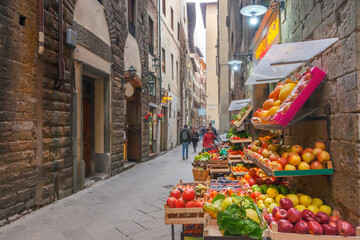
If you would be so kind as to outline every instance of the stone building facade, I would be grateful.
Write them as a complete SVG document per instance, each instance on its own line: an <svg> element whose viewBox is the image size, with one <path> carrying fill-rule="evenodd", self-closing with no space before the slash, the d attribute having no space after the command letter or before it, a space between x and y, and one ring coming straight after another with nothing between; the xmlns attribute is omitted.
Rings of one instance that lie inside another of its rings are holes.
<svg viewBox="0 0 360 240"><path fill-rule="evenodd" d="M7 0L0 2L0 80L0 159L0 225L14 220L30 211L72 194L83 187L86 171L90 171L89 176L100 171L108 178L125 170L124 141L129 121L127 113L129 99L124 95L126 83L130 83L142 101L138 103L136 121L140 123L138 140L140 153L136 161L147 161L149 154L149 126L144 120L144 116L149 110L148 72L149 72L148 1L137 1L133 8L135 14L131 21L135 28L134 33L129 33L129 3L136 1L114 0L78 0L44 1L44 53L39 55L38 29L39 17L39 0ZM59 6L63 1L63 28L60 34L65 38L67 28L77 32L77 47L74 49L65 44L65 40L62 45L63 50L64 72L58 67L59 55ZM84 151L86 108L91 109L91 137L98 136L99 142L93 138L89 140L90 151ZM90 154L90 164L86 165L83 160L86 154ZM127 71L133 65L137 71L134 76ZM92 103L87 105L86 96L92 96ZM88 16L82 12L85 8L89 10Z"/></svg>
<svg viewBox="0 0 360 240"><path fill-rule="evenodd" d="M290 179L291 183L300 191L324 199L326 203L340 210L344 217L357 226L360 222L360 211L359 158L359 84L360 80L358 73L360 64L359 51L360 7L360 3L355 0L337 0L333 1L317 0L298 1L294 0L285 0L285 11L281 11L281 43L313 40L338 37L338 41L328 49L313 59L311 65L319 67L327 73L324 83L316 89L304 107L317 106L328 103L330 107L330 141L328 145L335 170L332 176L299 177ZM248 18L239 15L239 10L244 6L252 4L251 1L236 1L229 0L228 11L230 21L229 28L229 48L231 53L233 49L246 53L249 49L254 33L248 23ZM326 121L307 121L297 123L285 130L285 144L290 145L295 144L312 145L316 140L327 140ZM236 98L253 97L255 108L260 107L269 94L269 84L261 86L246 88L241 84L235 94ZM252 65L248 63L238 79L239 82L245 81L251 72ZM256 1L257 3L265 5L264 1ZM319 115L324 114L320 110Z"/></svg>

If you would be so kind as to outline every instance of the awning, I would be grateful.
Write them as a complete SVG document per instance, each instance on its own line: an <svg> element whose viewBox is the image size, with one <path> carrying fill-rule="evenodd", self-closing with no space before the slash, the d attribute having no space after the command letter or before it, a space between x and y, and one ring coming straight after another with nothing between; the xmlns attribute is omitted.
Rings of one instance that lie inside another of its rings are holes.
<svg viewBox="0 0 360 240"><path fill-rule="evenodd" d="M246 99L236 100L232 101L228 109L228 111L240 110L247 106L252 100L251 97L250 99Z"/></svg>
<svg viewBox="0 0 360 240"><path fill-rule="evenodd" d="M339 39L337 38L333 38L327 39L308 41L289 43L278 44L271 46L271 47L264 57L255 68L248 79L245 85L250 85L267 83L276 82L287 77L291 73L304 63L308 61L325 50L333 44Z"/></svg>

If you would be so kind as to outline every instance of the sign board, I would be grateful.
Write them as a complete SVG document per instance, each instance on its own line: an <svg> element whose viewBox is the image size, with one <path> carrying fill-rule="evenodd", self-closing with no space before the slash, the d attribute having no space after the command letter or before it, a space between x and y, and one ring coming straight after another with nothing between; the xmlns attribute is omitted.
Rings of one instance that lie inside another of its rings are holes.
<svg viewBox="0 0 360 240"><path fill-rule="evenodd" d="M279 15L278 11L272 13L272 12L268 10L260 25L260 26L254 38L251 48L253 51L254 57L254 61L255 65L261 61L272 45L280 43L280 24Z"/></svg>

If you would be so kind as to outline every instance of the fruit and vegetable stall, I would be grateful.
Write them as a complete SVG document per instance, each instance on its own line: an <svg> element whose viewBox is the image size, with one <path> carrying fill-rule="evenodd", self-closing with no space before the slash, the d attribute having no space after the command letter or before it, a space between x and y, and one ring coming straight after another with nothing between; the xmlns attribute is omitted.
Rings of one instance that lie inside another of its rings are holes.
<svg viewBox="0 0 360 240"><path fill-rule="evenodd" d="M311 177L315 175L332 175L334 171L332 163L332 157L329 150L330 134L328 106L321 106L308 110L303 106L315 89L320 85L326 74L320 69L316 67L309 67L300 74L296 74L291 78L278 82L260 108L252 112L252 102L246 102L230 123L231 127L226 136L230 143L218 146L218 150L198 154L192 163L193 169L194 183L179 184L172 189L165 205L165 224L183 224L182 239L226 240L235 239L261 239L265 238L277 240L290 239L321 240L334 239L338 240L351 239L360 239L360 228L351 223L335 208L331 199L322 198L306 191L300 191L291 179L298 177ZM325 117L316 117L314 120L326 120L327 134L325 138L293 145L286 144L284 137L284 130L295 123L311 117L313 113L324 108ZM251 116L251 123L257 132L252 136L242 128L246 122L247 116ZM216 164L223 168L215 168Z"/></svg>

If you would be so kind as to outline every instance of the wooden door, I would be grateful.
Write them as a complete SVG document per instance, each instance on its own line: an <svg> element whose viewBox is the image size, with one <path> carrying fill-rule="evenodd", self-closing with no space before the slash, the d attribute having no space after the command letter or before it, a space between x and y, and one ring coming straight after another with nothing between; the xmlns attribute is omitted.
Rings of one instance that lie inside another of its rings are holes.
<svg viewBox="0 0 360 240"><path fill-rule="evenodd" d="M140 160L141 156L141 125L142 123L140 103L141 103L140 94L140 93L139 89L136 89L134 95L131 100L127 101L127 141L128 139L127 146L127 154L128 160L136 161Z"/></svg>
<svg viewBox="0 0 360 240"><path fill-rule="evenodd" d="M92 103L91 99L87 98L84 98L83 101L83 159L85 162L85 176L89 176L91 173L90 160L91 162L91 123Z"/></svg>

